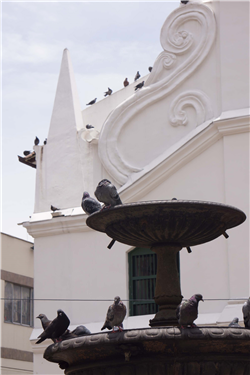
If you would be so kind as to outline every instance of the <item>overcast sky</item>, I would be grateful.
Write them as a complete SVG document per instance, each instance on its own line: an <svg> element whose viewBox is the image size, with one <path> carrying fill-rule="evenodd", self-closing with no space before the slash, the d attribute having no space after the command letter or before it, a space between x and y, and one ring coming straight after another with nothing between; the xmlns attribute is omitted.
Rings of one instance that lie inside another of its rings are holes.
<svg viewBox="0 0 250 375"><path fill-rule="evenodd" d="M73 65L82 110L86 108L86 103L96 97L101 100L108 86L116 91L122 88L125 77L131 82L139 69L141 76L148 74L148 67L152 66L157 56L162 50L160 43L160 34L161 28L169 13L179 6L179 0L162 2L2 2L2 163L2 219L1 232L25 239L32 240L23 227L16 224L27 220L33 214L35 194L35 178L36 170L18 162L17 155L22 155L24 150L32 150L35 135L39 137L41 142L47 137L60 67L63 50L68 47Z"/></svg>

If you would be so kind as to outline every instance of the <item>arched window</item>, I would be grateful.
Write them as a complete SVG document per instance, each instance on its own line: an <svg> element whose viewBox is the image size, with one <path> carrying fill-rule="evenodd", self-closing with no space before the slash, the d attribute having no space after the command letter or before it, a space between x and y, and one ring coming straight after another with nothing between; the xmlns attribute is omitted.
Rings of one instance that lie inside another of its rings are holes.
<svg viewBox="0 0 250 375"><path fill-rule="evenodd" d="M131 316L151 314L155 314L158 310L158 305L154 301L154 296L156 280L157 264L157 258L156 254L147 248L136 248L128 253L129 277L129 315ZM179 272L179 251L177 257L177 266Z"/></svg>

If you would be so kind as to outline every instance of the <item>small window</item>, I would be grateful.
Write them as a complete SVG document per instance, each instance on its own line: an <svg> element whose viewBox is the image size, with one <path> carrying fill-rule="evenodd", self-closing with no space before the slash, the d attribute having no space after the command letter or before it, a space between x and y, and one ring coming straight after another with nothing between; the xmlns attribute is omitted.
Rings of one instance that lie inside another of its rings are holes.
<svg viewBox="0 0 250 375"><path fill-rule="evenodd" d="M29 326L33 326L33 289L23 286L15 284L9 282L5 282L5 291L4 314L4 321L6 322L24 325Z"/></svg>
<svg viewBox="0 0 250 375"><path fill-rule="evenodd" d="M130 301L129 306L129 312L130 316L144 315L149 314L155 314L158 310L158 306L153 299L155 291L157 268L157 255L148 248L136 248L128 254L129 272L129 297ZM177 254L177 267L179 273L179 251Z"/></svg>

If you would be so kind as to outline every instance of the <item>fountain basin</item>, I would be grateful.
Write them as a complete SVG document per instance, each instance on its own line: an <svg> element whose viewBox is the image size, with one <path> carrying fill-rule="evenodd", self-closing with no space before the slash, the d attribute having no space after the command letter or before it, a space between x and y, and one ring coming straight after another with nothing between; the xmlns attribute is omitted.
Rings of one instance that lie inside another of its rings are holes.
<svg viewBox="0 0 250 375"><path fill-rule="evenodd" d="M51 345L45 350L44 358L49 361L58 363L65 371L65 375L174 375L178 374L193 375L223 375L227 374L234 375L245 375L250 373L250 360L249 353L250 331L244 328L212 327L202 327L183 329L172 327L158 327L160 328L125 330L121 333L101 333L64 341L60 343Z"/></svg>

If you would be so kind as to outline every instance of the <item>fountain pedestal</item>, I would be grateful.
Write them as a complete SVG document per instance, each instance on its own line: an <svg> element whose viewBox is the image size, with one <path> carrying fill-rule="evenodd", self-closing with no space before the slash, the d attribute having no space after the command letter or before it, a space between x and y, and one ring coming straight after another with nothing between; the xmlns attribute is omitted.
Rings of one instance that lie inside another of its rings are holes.
<svg viewBox="0 0 250 375"><path fill-rule="evenodd" d="M181 250L181 246L175 246L160 244L160 245L151 246L151 250L157 254L157 275L154 300L159 306L159 310L156 314L154 318L149 323L151 327L156 326L174 326L178 324L176 316L176 310L177 306L181 303L182 299L179 278L176 261L176 256L177 252Z"/></svg>

